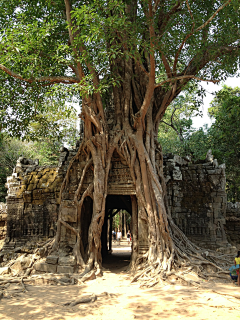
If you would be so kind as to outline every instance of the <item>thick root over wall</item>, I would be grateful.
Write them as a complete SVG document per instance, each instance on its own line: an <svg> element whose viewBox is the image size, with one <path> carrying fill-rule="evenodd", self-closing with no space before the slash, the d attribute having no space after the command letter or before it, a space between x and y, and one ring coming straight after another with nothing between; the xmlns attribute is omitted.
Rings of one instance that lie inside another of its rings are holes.
<svg viewBox="0 0 240 320"><path fill-rule="evenodd" d="M79 160L84 153L85 163L74 198L77 210L77 227L72 226L61 219L61 205L58 223L57 234L51 252L57 251L61 243L61 226L70 229L76 236L77 240L73 249L78 265L83 269L82 277L95 269L96 276L102 274L101 241L101 235L105 214L105 207L108 190L108 178L113 152L116 151L121 158L128 165L132 180L135 186L137 203L133 204L138 212L138 218L145 220L148 225L148 235L149 251L143 255L138 255L138 244L136 231L133 225L133 247L130 268L133 273L133 281L141 280L144 284L152 286L160 281L167 281L168 277L173 275L186 282L184 275L192 270L196 272L201 278L206 279L209 275L219 277L224 276L226 264L223 258L219 258L212 252L208 250L208 256L204 256L203 251L190 241L175 224L168 209L166 194L166 188L163 175L163 167L161 147L151 131L144 144L141 130L133 131L127 128L129 130L121 130L111 137L105 134L97 134L89 139L83 140L76 155L70 162L61 190L60 197L69 186L71 168L75 161ZM93 212L88 234L88 248L87 259L83 257L81 227L81 215L84 200L88 195L93 201ZM93 170L93 182L83 191L83 183L88 170ZM211 275L206 270L212 270Z"/></svg>

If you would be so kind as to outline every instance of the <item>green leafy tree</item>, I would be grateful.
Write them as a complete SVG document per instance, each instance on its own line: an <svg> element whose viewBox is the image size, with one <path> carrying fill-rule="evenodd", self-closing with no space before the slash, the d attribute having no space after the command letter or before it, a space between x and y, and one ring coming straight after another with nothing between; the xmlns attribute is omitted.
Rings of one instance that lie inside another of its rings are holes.
<svg viewBox="0 0 240 320"><path fill-rule="evenodd" d="M223 86L222 90L216 93L214 100L211 102L211 106L208 110L211 117L215 120L210 129L209 130L209 135L211 139L211 145L214 155L221 163L225 163L226 165L227 187L228 199L235 202L240 200L240 88L238 87L232 88L227 86Z"/></svg>
<svg viewBox="0 0 240 320"><path fill-rule="evenodd" d="M80 159L85 166L80 182L90 167L93 169L93 180L86 192L81 192L82 182L76 190L75 200L79 217L85 196L90 195L93 200L93 210L88 239L88 260L86 264L82 258L80 225L76 225L64 223L59 219L55 244L52 250L57 250L61 242L61 227L75 230L77 242L73 250L78 262L88 273L94 266L99 274L101 267L101 231L104 222L108 175L111 165L111 158L115 150L128 165L136 188L136 200L132 199L134 208L132 214L135 218L136 207L146 217L149 231L149 248L146 266L157 267L158 273L162 274L181 264L185 256L196 255L195 249L176 227L166 209L166 196L161 164L160 157L155 157L160 151L157 139L159 124L167 108L191 80L218 81L236 72L239 61L239 0L194 0L140 0L94 0L90 1L68 0L27 0L21 1L13 0L1 2L0 13L0 58L1 82L6 83L13 81L12 87L18 89L22 86L27 90L22 97L28 113L32 115L34 106L27 98L31 96L43 98L55 84L58 88L54 94L61 94L68 90L72 91L82 104L81 116L84 122L83 139L76 162ZM132 268L139 261L136 241L132 256ZM68 192L70 179L66 179L63 187L64 193ZM111 118L111 110L115 113L115 119ZM137 240L135 228L132 237ZM182 239L180 248L178 239ZM69 167L68 176L71 172Z"/></svg>
<svg viewBox="0 0 240 320"><path fill-rule="evenodd" d="M4 133L0 134L0 201L5 201L6 193L5 185L7 177L12 174L12 171L16 164L17 159L21 156L32 159L39 159L39 165L57 165L59 156L59 150L62 145L69 146L67 147L75 146L76 142L79 138L79 132L77 128L77 119L75 110L70 107L63 108L54 104L54 107L48 105L42 113L38 113L34 118L34 120L29 121L27 126L24 131L23 141L11 136L15 133L11 130L3 129ZM10 135L5 132L11 132Z"/></svg>
<svg viewBox="0 0 240 320"><path fill-rule="evenodd" d="M191 149L190 144L190 140L193 132L196 131L192 126L192 118L196 116L202 116L202 112L200 108L202 104L202 98L204 93L202 90L198 90L197 84L192 84L170 104L165 113L160 123L159 129L158 136L160 142L164 153L172 153L177 154L183 156L193 156L195 151Z"/></svg>
<svg viewBox="0 0 240 320"><path fill-rule="evenodd" d="M210 128L206 126L195 131L191 126L191 118L188 118L190 126L185 126L181 121L185 116L185 109L180 107L185 104L179 104L178 113L169 113L177 109L170 106L168 115L167 111L163 119L169 119L163 122L164 127L159 131L159 138L163 148L163 152L169 152L177 154L181 156L190 156L194 160L204 159L208 150L211 149L218 162L226 164L226 181L227 179L226 189L229 201L239 201L240 197L240 164L239 160L240 154L240 122L239 118L240 102L240 91L239 87L233 88L224 85L222 89L216 93L214 98L208 111L213 121L213 123ZM170 118L175 128L182 128L182 132L186 133L181 138L171 126L171 122L167 125L165 124Z"/></svg>

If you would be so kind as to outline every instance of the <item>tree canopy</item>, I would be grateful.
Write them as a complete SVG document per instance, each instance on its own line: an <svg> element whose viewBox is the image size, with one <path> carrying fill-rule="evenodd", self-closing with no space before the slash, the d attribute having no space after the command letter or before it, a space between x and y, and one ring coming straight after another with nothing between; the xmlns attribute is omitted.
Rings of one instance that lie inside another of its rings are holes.
<svg viewBox="0 0 240 320"><path fill-rule="evenodd" d="M211 106L208 111L211 117L215 120L210 129L209 130L209 138L215 157L221 162L226 164L227 182L227 187L228 197L230 201L239 201L240 197L240 146L240 88L238 87L232 88L227 86L223 86L222 90L216 93L216 95L211 104Z"/></svg>
<svg viewBox="0 0 240 320"><path fill-rule="evenodd" d="M94 92L104 93L114 86L123 85L120 71L117 67L118 59L133 59L135 64L145 73L149 95L145 96L147 100L154 90L159 99L155 106L155 118L163 105L162 94L168 92L171 87L175 88L165 105L176 96L191 78L216 81L236 72L239 61L239 0L218 1L206 0L190 1L186 0L152 1L120 1L116 0L72 1L34 1L13 1L1 2L0 11L0 62L1 114L2 118L16 126L16 119L20 119L21 126L36 114L36 110L41 110L47 95L51 94L52 98L59 99L73 93L81 102L81 97ZM134 97L137 104L144 100L144 93L142 98ZM15 117L9 117L9 108L14 111ZM53 84L57 87L50 89Z"/></svg>
<svg viewBox="0 0 240 320"><path fill-rule="evenodd" d="M203 102L202 98L204 93L202 89L200 91L197 85L193 83L187 86L179 96L170 104L165 113L160 123L158 134L158 138L161 144L164 153L172 153L177 154L183 156L191 156L195 155L189 143L193 133L195 131L192 126L193 120L192 122L193 117L198 116L202 116L201 106Z"/></svg>
<svg viewBox="0 0 240 320"><path fill-rule="evenodd" d="M226 189L229 201L239 201L240 197L240 181L239 177L240 167L239 159L240 153L239 147L240 135L239 109L240 105L240 90L238 87L232 88L224 85L222 89L215 93L208 112L213 121L211 128L206 126L197 130L192 127L192 122L191 118L193 114L186 106L189 102L188 96L182 96L183 102L180 106L177 99L170 105L166 113L160 126L159 137L164 153L172 153L184 156L189 156L194 160L204 159L208 150L211 149L215 158L221 163L226 163L226 176L227 182ZM184 132L180 138L179 133ZM177 129L180 132L176 133Z"/></svg>

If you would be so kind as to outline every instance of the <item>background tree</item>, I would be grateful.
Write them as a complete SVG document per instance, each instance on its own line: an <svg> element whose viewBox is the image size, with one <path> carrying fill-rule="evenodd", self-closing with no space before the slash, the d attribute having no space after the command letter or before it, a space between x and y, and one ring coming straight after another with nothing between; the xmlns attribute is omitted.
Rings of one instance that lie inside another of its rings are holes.
<svg viewBox="0 0 240 320"><path fill-rule="evenodd" d="M227 186L228 201L240 201L240 88L238 87L232 88L227 86L223 86L222 90L216 93L214 100L211 102L211 106L208 110L211 117L215 120L209 130L209 136L214 156L217 158L220 163L225 163L226 165Z"/></svg>
<svg viewBox="0 0 240 320"><path fill-rule="evenodd" d="M27 120L28 125L20 132L16 133L16 128L12 126L16 119L10 120L9 123L3 124L5 120L2 122L3 126L2 133L0 133L0 201L5 202L5 198L7 194L5 186L7 176L10 176L16 164L17 159L21 156L32 159L39 159L39 165L58 165L59 150L62 145L70 147L76 145L76 142L79 138L79 133L76 112L71 106L63 106L49 104L43 111L43 113L37 112L32 119ZM22 140L19 140L19 135L22 135Z"/></svg>
<svg viewBox="0 0 240 320"><path fill-rule="evenodd" d="M196 116L202 116L201 106L202 104L202 99L204 92L198 89L197 85L193 83L186 88L184 90L168 107L160 123L158 135L158 138L161 144L164 153L172 153L177 154L181 156L188 156L192 157L195 156L194 149L190 147L190 139L192 138L192 134L196 131L192 126L192 118Z"/></svg>
<svg viewBox="0 0 240 320"><path fill-rule="evenodd" d="M80 159L85 163L74 198L80 222L84 198L89 195L93 200L93 210L88 239L89 243L88 262L84 263L81 252L81 238L80 225L74 226L61 220L61 207L58 223L58 229L53 250L58 250L61 237L61 227L67 228L76 234L77 241L73 250L79 264L87 272L95 266L97 275L101 269L101 232L104 221L109 169L114 150L128 164L135 187L138 208L148 221L149 235L149 248L146 265L163 275L173 267L178 267L187 259L194 265L193 256L198 260L197 249L174 224L167 209L166 190L162 170L162 154L157 139L159 123L169 105L192 79L216 82L237 70L239 58L239 0L208 0L202 1L175 0L109 1L103 0L83 1L71 0L42 1L28 0L20 1L1 2L0 23L1 30L0 58L1 80L15 78L16 83L24 83L29 93L38 91L45 94L45 88L61 83L65 87L71 87L81 97L82 108L81 117L84 121L84 137L76 156L71 162L60 193L61 199L64 191L68 190L72 164ZM93 181L85 191L81 193L84 176L92 165L94 174ZM115 120L108 118L110 106L115 111ZM132 266L141 261L135 253L132 257Z"/></svg>
<svg viewBox="0 0 240 320"><path fill-rule="evenodd" d="M240 124L239 119L240 95L240 91L239 87L233 88L224 85L222 89L214 94L215 96L208 111L213 121L213 123L210 128L206 126L197 130L192 127L191 118L188 118L186 123L190 126L186 126L183 120L185 116L185 109L180 107L185 103L187 97L183 97L184 103L179 105L178 109L170 105L166 113L160 126L159 137L164 153L173 153L182 156L189 156L194 160L204 159L208 150L211 149L218 162L226 164L226 175L227 181L226 188L228 201L239 201L240 197L240 186L239 173L240 169L239 156ZM175 128L180 128L184 133L181 140L171 125L171 122L166 126L165 122L169 121L170 118ZM180 111L171 114L172 110Z"/></svg>

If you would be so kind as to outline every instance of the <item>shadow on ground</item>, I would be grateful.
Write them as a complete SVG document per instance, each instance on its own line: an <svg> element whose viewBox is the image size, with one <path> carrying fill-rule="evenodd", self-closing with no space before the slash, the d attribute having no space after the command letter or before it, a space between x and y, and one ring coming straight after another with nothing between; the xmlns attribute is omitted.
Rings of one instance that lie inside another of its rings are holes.
<svg viewBox="0 0 240 320"><path fill-rule="evenodd" d="M126 271L130 262L131 254L131 246L127 245L127 241L122 241L119 246L117 243L113 243L112 249L112 253L107 255L103 260L103 268L108 271L115 273L120 273L118 272Z"/></svg>

